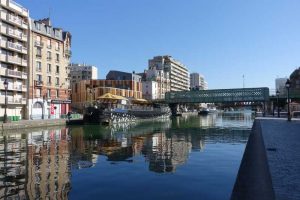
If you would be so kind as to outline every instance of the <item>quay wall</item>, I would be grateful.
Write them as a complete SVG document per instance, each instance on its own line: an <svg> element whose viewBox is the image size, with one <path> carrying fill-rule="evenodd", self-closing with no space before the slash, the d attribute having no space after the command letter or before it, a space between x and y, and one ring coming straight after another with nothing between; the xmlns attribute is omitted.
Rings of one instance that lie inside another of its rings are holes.
<svg viewBox="0 0 300 200"><path fill-rule="evenodd" d="M19 130L30 128L46 127L53 126L62 126L66 125L66 119L48 119L44 120L23 120L16 122L6 123L2 123L0 126L1 131Z"/></svg>
<svg viewBox="0 0 300 200"><path fill-rule="evenodd" d="M237 200L241 199L246 200L254 200L252 199L261 200L270 200L275 199L275 195L272 184L272 180L269 168L267 156L264 142L262 134L261 121L256 119L253 125L251 134L250 134L243 157L240 166L234 187L231 196L231 200Z"/></svg>

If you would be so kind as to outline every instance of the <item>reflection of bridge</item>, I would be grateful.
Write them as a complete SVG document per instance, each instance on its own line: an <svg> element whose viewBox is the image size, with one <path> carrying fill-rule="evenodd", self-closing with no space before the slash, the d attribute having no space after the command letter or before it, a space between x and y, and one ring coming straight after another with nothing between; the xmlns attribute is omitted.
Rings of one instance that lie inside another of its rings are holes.
<svg viewBox="0 0 300 200"><path fill-rule="evenodd" d="M187 103L218 103L241 102L263 102L265 108L265 102L269 101L269 88L265 87L259 88L249 88L227 89L204 90L188 91L179 91L167 92L165 96L165 100L170 106L173 115L177 115L178 104Z"/></svg>

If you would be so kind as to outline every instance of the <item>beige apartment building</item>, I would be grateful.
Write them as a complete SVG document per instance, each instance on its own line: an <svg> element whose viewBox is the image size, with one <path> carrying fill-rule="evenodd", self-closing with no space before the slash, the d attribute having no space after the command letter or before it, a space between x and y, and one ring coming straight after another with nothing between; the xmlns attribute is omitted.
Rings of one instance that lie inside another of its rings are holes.
<svg viewBox="0 0 300 200"><path fill-rule="evenodd" d="M70 49L71 45L71 34L59 28L53 27L49 18L39 20L30 20L30 37L29 82L28 119L36 119L59 118L61 114L65 114L69 111L70 99L70 90L69 69L71 53Z"/></svg>
<svg viewBox="0 0 300 200"><path fill-rule="evenodd" d="M155 66L157 70L162 70L166 73L169 73L170 85L170 91L185 91L189 90L189 73L187 67L181 63L170 56L166 55L164 56L157 56L152 59L151 58L148 62L149 68L154 68Z"/></svg>
<svg viewBox="0 0 300 200"><path fill-rule="evenodd" d="M1 29L0 36L1 53L0 56L0 107L1 105L0 114L0 118L3 118L5 109L5 89L4 85L5 79L8 84L7 91L7 114L8 118L12 118L14 116L18 116L18 118L24 118L26 111L26 99L28 90L27 86L28 70L28 47L29 11L25 8L11 0L0 0L1 19L0 24Z"/></svg>

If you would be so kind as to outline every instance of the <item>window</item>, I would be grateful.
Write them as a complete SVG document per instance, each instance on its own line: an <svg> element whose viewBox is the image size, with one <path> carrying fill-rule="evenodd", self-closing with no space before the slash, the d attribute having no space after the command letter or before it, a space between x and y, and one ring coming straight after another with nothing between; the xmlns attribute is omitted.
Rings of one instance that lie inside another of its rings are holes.
<svg viewBox="0 0 300 200"><path fill-rule="evenodd" d="M36 64L36 71L41 72L42 71L42 67L41 62L37 61Z"/></svg>
<svg viewBox="0 0 300 200"><path fill-rule="evenodd" d="M41 97L41 89L36 89L36 97Z"/></svg>
<svg viewBox="0 0 300 200"><path fill-rule="evenodd" d="M56 54L56 61L59 62L59 54Z"/></svg>
<svg viewBox="0 0 300 200"><path fill-rule="evenodd" d="M51 40L49 38L47 41L47 48L51 49Z"/></svg>
<svg viewBox="0 0 300 200"><path fill-rule="evenodd" d="M60 47L58 42L55 43L55 48L56 50L60 50Z"/></svg>
<svg viewBox="0 0 300 200"><path fill-rule="evenodd" d="M51 73L51 64L47 64L47 73Z"/></svg>
<svg viewBox="0 0 300 200"><path fill-rule="evenodd" d="M50 85L51 85L51 76L48 76L47 79L47 84Z"/></svg>
<svg viewBox="0 0 300 200"><path fill-rule="evenodd" d="M47 27L47 34L49 34L50 36L51 32L51 27Z"/></svg>
<svg viewBox="0 0 300 200"><path fill-rule="evenodd" d="M38 74L36 76L36 80L38 81L42 81L42 75Z"/></svg>
<svg viewBox="0 0 300 200"><path fill-rule="evenodd" d="M48 89L47 92L47 97L50 98L51 98L51 89Z"/></svg>
<svg viewBox="0 0 300 200"><path fill-rule="evenodd" d="M59 66L57 64L56 69L56 74L59 74Z"/></svg>
<svg viewBox="0 0 300 200"><path fill-rule="evenodd" d="M47 60L51 60L51 52L49 51L47 51Z"/></svg>
<svg viewBox="0 0 300 200"><path fill-rule="evenodd" d="M41 57L42 55L41 47L37 47L36 57L37 55L37 57Z"/></svg>
<svg viewBox="0 0 300 200"><path fill-rule="evenodd" d="M36 23L36 28L37 30L41 30L41 27L39 23Z"/></svg>
<svg viewBox="0 0 300 200"><path fill-rule="evenodd" d="M56 98L60 97L59 96L59 90L56 90Z"/></svg>
<svg viewBox="0 0 300 200"><path fill-rule="evenodd" d="M56 77L56 83L57 87L59 84L59 79L60 78Z"/></svg>

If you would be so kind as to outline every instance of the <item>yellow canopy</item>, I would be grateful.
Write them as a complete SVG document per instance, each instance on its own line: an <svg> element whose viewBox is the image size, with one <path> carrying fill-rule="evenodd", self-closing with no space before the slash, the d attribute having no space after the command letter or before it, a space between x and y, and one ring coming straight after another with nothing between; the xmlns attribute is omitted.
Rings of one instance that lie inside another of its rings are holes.
<svg viewBox="0 0 300 200"><path fill-rule="evenodd" d="M129 100L126 98L118 95L114 95L110 93L105 93L107 94L104 94L98 97L97 99L108 100Z"/></svg>
<svg viewBox="0 0 300 200"><path fill-rule="evenodd" d="M140 103L147 103L149 102L145 99L132 99L133 102Z"/></svg>

